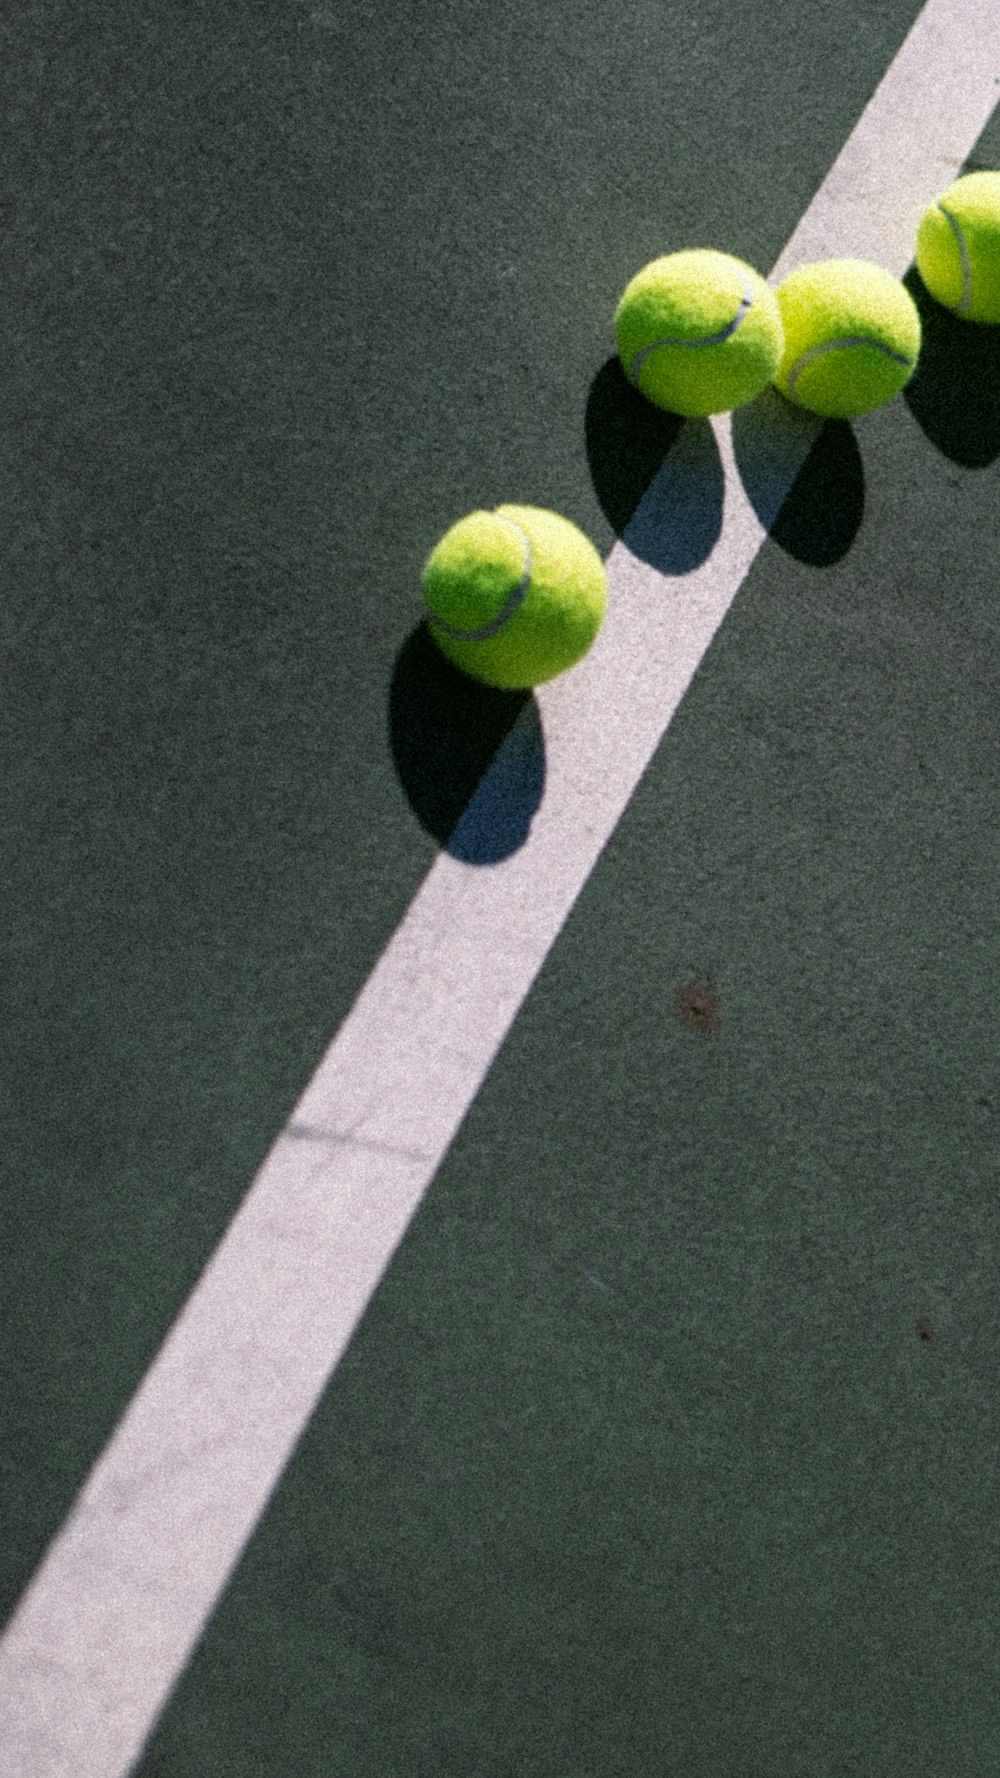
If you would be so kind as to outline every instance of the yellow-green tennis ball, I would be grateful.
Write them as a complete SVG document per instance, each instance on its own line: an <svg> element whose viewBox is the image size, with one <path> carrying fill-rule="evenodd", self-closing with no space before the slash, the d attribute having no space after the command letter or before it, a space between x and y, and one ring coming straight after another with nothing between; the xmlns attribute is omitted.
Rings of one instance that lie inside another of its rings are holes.
<svg viewBox="0 0 1000 1778"><path fill-rule="evenodd" d="M620 358L628 380L658 407L682 416L697 417L727 411L750 401L772 381L782 352L782 330L775 296L754 268L727 254L706 248L678 251L650 262L632 278L622 294L615 315L615 335Z"/></svg>
<svg viewBox="0 0 1000 1778"><path fill-rule="evenodd" d="M880 265L859 259L835 259L808 264L791 273L776 290L784 331L784 351L775 381L777 388L793 402L817 414L833 418L854 418L885 404L905 386L916 368L921 342L921 325L917 308L902 282Z"/></svg>
<svg viewBox="0 0 1000 1778"><path fill-rule="evenodd" d="M937 301L960 317L976 322L1000 324L1000 172L983 171L966 174L952 183L924 213L917 232L916 263L925 287Z"/></svg>
<svg viewBox="0 0 1000 1778"><path fill-rule="evenodd" d="M452 525L431 553L424 568L423 589L430 632L443 654L459 669L488 685L505 689L525 689L549 680L577 663L588 652L600 629L606 609L606 578L603 560L587 537L570 520L533 506L501 505L492 512L476 511Z"/></svg>

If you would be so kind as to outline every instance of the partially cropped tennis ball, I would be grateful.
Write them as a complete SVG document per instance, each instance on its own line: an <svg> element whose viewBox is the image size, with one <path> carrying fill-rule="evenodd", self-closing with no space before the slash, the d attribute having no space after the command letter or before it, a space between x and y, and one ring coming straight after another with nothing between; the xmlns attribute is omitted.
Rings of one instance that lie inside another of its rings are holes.
<svg viewBox="0 0 1000 1778"><path fill-rule="evenodd" d="M835 259L808 264L791 273L777 288L776 295L784 329L784 351L775 381L780 392L803 408L830 418L854 418L885 404L905 386L916 368L921 342L921 325L917 308L902 282L878 264L859 259Z"/></svg>
<svg viewBox="0 0 1000 1778"><path fill-rule="evenodd" d="M951 184L925 212L919 225L915 261L926 288L938 302L966 320L1000 324L1000 172L982 171L964 175Z"/></svg>
<svg viewBox="0 0 1000 1778"><path fill-rule="evenodd" d="M444 655L462 671L493 687L522 690L549 680L578 662L588 651L601 628L606 606L606 579L603 561L589 539L570 521L554 513L532 506L502 505L491 512L475 511L452 526L433 549L423 572L423 590L431 634Z"/></svg>
<svg viewBox="0 0 1000 1778"><path fill-rule="evenodd" d="M755 269L728 254L708 249L683 250L652 261L633 277L621 296L614 319L618 353L629 381L659 408L687 417L705 416L739 407L759 394L771 382L781 356L782 330L775 297Z"/></svg>

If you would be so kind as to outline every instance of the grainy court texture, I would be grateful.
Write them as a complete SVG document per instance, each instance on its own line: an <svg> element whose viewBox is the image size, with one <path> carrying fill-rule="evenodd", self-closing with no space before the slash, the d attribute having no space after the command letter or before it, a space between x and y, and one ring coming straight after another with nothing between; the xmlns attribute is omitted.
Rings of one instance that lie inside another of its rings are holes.
<svg viewBox="0 0 1000 1778"><path fill-rule="evenodd" d="M922 211L962 170L1000 167L1000 19L991 0L843 0L831 7L646 4L406 8L157 0L84 15L60 0L35 0L0 25L4 160L2 734L3 980L0 1768L7 1778L740 1778L994 1778L998 1737L998 941L1000 328L958 320L930 297L912 263ZM613 311L627 280L657 254L707 245L742 258L770 281L824 256L868 257L903 279L922 317L921 363L901 396L855 422L820 422L769 391L731 416L680 422L630 390L614 352ZM587 659L535 694L491 692L448 667L421 622L420 571L433 542L463 513L507 501L563 512L607 559L609 616Z"/></svg>

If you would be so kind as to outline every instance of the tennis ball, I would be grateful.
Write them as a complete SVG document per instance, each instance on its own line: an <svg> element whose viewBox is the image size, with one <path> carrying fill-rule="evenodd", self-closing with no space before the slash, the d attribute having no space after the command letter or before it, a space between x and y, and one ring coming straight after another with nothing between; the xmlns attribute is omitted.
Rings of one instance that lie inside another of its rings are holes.
<svg viewBox="0 0 1000 1778"><path fill-rule="evenodd" d="M488 685L505 689L525 689L554 677L579 661L597 636L607 607L605 567L595 547L575 525L557 514L531 506L501 505L492 512L475 511L451 526L432 551L423 570L423 590L431 634L444 655L459 669Z"/></svg>
<svg viewBox="0 0 1000 1778"><path fill-rule="evenodd" d="M916 264L926 288L937 301L957 315L974 322L1000 324L1000 172L982 171L960 176L925 212L917 229Z"/></svg>
<svg viewBox="0 0 1000 1778"><path fill-rule="evenodd" d="M784 352L774 381L781 393L803 408L829 418L852 418L873 410L888 401L906 385L916 366L922 339L918 309L903 284L883 267L860 259L835 259L807 264L793 272L777 287L776 295L784 330Z"/></svg>
<svg viewBox="0 0 1000 1778"><path fill-rule="evenodd" d="M650 262L630 280L619 301L614 318L618 353L629 381L657 406L688 418L731 410L753 399L770 383L782 354L781 322L774 296L761 276L743 261L712 249L678 251Z"/></svg>

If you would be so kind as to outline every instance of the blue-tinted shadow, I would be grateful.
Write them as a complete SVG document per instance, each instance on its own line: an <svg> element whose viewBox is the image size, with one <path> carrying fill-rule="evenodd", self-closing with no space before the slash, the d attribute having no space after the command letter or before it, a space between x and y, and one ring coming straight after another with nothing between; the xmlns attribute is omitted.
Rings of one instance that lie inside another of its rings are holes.
<svg viewBox="0 0 1000 1778"><path fill-rule="evenodd" d="M864 517L865 485L862 459L852 427L847 421L824 420L793 405L772 389L732 415L732 436L735 459L747 497L772 540L796 559L815 566L829 566L843 557L852 545Z"/></svg>
<svg viewBox="0 0 1000 1778"><path fill-rule="evenodd" d="M653 406L628 382L617 355L605 362L590 387L585 414L585 437L587 457L595 493L616 537L622 537L652 482L675 443L684 421Z"/></svg>
<svg viewBox="0 0 1000 1778"><path fill-rule="evenodd" d="M526 839L545 788L545 748L536 702L531 692L504 692L480 685L447 663L422 622L404 644L397 658L390 690L388 721L391 750L400 782L417 818L429 834L452 855L477 865L496 864L517 851Z"/></svg>
<svg viewBox="0 0 1000 1778"><path fill-rule="evenodd" d="M709 557L721 533L724 498L724 472L712 427L705 418L682 421L668 456L660 466L622 536L631 554L666 575L681 576L695 570Z"/></svg>
<svg viewBox="0 0 1000 1778"><path fill-rule="evenodd" d="M544 739L534 698L528 700L497 751L446 843L447 853L470 864L483 865L497 864L517 850L527 839L533 819L541 803L545 784L545 756Z"/></svg>
<svg viewBox="0 0 1000 1778"><path fill-rule="evenodd" d="M698 567L709 555L721 532L724 475L709 422L685 420L656 408L629 384L617 357L611 357L599 371L590 389L585 420L586 448L595 492L614 530L635 556L667 575L683 575Z"/></svg>

